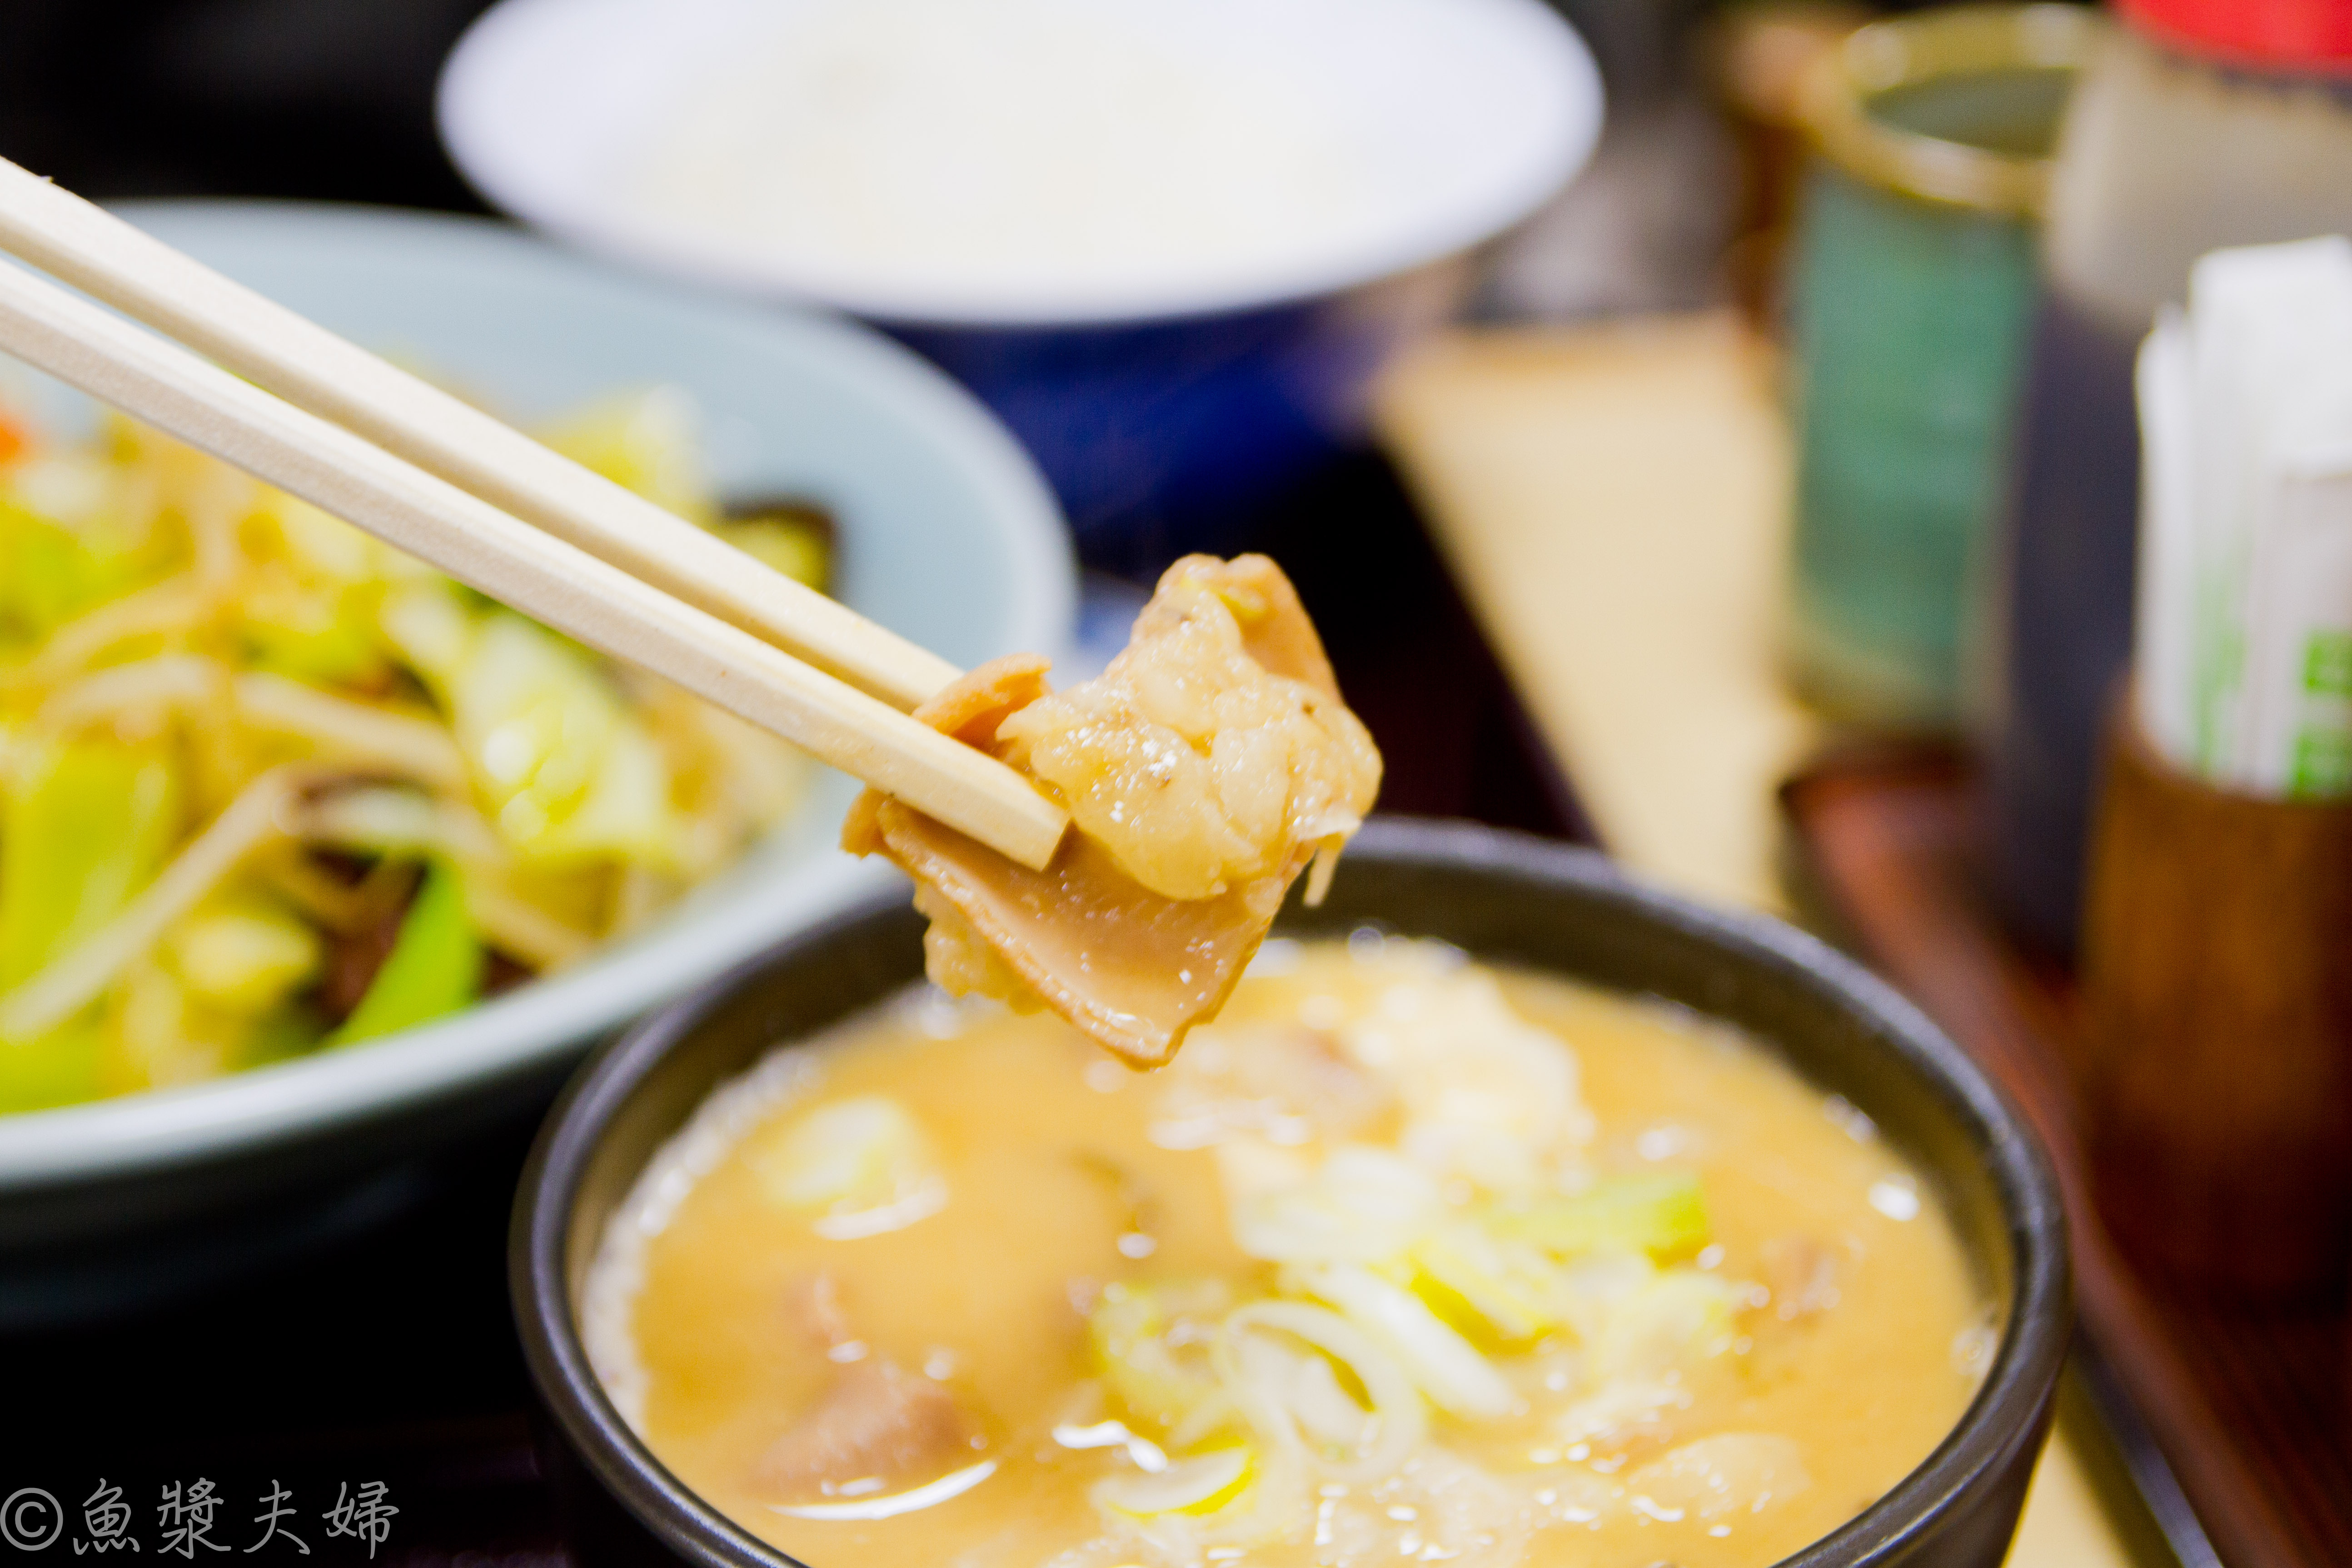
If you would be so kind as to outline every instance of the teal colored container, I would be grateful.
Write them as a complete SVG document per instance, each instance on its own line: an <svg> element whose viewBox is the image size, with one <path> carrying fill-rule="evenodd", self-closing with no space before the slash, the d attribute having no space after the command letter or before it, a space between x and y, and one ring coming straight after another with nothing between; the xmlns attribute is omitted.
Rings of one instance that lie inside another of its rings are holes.
<svg viewBox="0 0 2352 1568"><path fill-rule="evenodd" d="M1964 655L1985 551L2001 507L2008 443L2023 369L2035 292L2035 226L2060 114L2098 25L2077 6L1950 6L1861 28L1824 59L1811 86L1805 117L1811 140L1790 284L1799 447L1790 657L1799 689L1835 717L1907 731L1951 730L1960 719Z"/></svg>

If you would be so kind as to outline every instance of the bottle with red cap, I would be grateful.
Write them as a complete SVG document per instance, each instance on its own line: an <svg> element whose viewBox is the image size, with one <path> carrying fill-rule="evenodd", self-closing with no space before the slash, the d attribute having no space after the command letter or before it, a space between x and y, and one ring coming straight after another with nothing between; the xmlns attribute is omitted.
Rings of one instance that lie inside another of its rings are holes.
<svg viewBox="0 0 2352 1568"><path fill-rule="evenodd" d="M2076 926L2099 737L2130 652L2139 462L2132 363L2159 306L2183 300L2192 263L2216 247L2352 233L2352 0L2115 0L2116 22L2081 79L2058 142L2042 234L2042 292L2014 455L2011 504L1994 574L1977 725L1989 766L1994 881L2015 927L2045 948L2070 952Z"/></svg>

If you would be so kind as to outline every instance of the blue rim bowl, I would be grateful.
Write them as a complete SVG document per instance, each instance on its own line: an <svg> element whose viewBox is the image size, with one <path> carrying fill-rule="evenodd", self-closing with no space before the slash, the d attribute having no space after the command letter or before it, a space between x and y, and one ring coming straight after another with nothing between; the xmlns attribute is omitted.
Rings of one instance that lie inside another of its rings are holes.
<svg viewBox="0 0 2352 1568"><path fill-rule="evenodd" d="M310 205L223 202L130 205L122 215L201 260L364 345L418 362L521 417L546 414L618 388L671 382L701 405L709 462L722 495L806 495L834 510L841 535L839 593L861 611L965 665L1020 648L1059 654L1074 625L1074 572L1051 495L1003 429L950 381L896 344L850 323L748 306L633 278L490 221ZM834 831L855 784L824 772L801 809L769 838L647 928L563 970L439 1023L205 1083L0 1119L0 1326L53 1320L173 1290L270 1257L383 1209L406 1189L400 1174L489 1118L541 1105L593 1040L792 932L818 924L875 887L875 874L836 849ZM88 405L49 383L45 413L69 422Z"/></svg>

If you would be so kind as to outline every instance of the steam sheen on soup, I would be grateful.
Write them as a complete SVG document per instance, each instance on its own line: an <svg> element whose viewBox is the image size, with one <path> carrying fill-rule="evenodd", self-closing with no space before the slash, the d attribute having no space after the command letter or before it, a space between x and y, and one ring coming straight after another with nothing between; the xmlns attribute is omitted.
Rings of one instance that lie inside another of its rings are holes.
<svg viewBox="0 0 2352 1568"><path fill-rule="evenodd" d="M1469 963L1452 948L1361 932L1344 943L1270 942L1221 1015L1160 1073L1129 1072L1059 1019L915 993L814 1043L780 1051L714 1096L653 1163L604 1238L584 1303L591 1355L617 1405L667 1468L748 1530L812 1563L1033 1568L1546 1563L1698 1568L1771 1563L1853 1517L1918 1464L1957 1420L1979 1381L1994 1334L1938 1203L1864 1118L1732 1031L1662 1005Z"/></svg>

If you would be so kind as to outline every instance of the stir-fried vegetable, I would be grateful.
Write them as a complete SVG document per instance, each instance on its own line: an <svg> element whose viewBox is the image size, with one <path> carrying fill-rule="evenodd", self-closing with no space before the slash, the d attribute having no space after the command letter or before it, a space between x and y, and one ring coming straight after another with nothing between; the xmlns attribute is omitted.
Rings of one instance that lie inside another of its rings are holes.
<svg viewBox="0 0 2352 1568"><path fill-rule="evenodd" d="M173 769L155 749L108 744L68 743L17 752L0 839L0 989L12 989L105 924L152 875L164 857L176 826Z"/></svg>
<svg viewBox="0 0 2352 1568"><path fill-rule="evenodd" d="M446 861L436 861L428 868L417 894L403 918L394 945L350 1016L326 1042L331 1045L352 1044L433 1021L470 1005L478 994L485 959L480 942L466 913L459 873Z"/></svg>
<svg viewBox="0 0 2352 1568"><path fill-rule="evenodd" d="M0 1114L45 1109L93 1099L106 1091L101 1071L104 1038L96 1021L80 1021L24 1041L0 1039Z"/></svg>
<svg viewBox="0 0 2352 1568"><path fill-rule="evenodd" d="M541 436L554 450L675 513L707 526L719 520L702 465L697 429L698 416L690 398L679 388L667 387L601 399L551 424Z"/></svg>
<svg viewBox="0 0 2352 1568"><path fill-rule="evenodd" d="M94 442L53 440L0 410L0 1111L26 1110L212 1076L320 1047L372 1039L466 1007L489 986L548 969L640 922L723 865L791 808L804 763L780 741L484 600L310 506L124 420L110 420ZM784 507L726 520L704 477L691 404L673 388L613 397L550 428L554 445L807 583L824 585L830 534L822 517Z"/></svg>
<svg viewBox="0 0 2352 1568"><path fill-rule="evenodd" d="M167 964L193 997L240 1016L257 1016L269 1012L318 975L323 958L322 942L310 925L282 904L260 896L229 900L184 921L166 942ZM403 941L420 918L414 909L404 925ZM385 989L383 974L394 967L389 961L370 992ZM342 1034L355 1038L353 1023L347 1022Z"/></svg>
<svg viewBox="0 0 2352 1568"><path fill-rule="evenodd" d="M660 864L672 851L667 769L647 730L586 651L510 611L474 607L454 585L434 583L408 586L386 605L383 624L446 713L492 824L518 856L530 862L556 866L609 857Z"/></svg>

